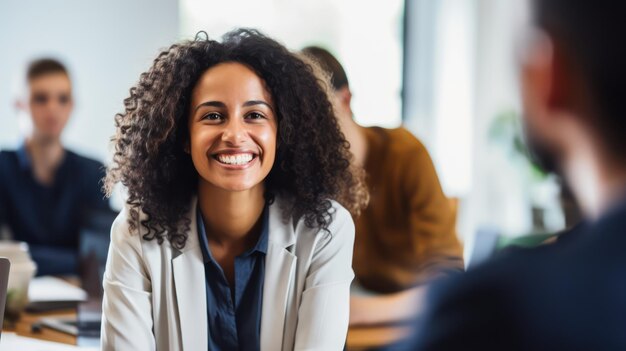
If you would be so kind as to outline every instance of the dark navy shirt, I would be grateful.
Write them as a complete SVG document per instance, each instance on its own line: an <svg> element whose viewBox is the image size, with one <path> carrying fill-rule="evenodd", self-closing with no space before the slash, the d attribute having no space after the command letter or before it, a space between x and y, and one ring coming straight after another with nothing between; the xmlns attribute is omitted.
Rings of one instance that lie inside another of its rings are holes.
<svg viewBox="0 0 626 351"><path fill-rule="evenodd" d="M101 163L78 155L65 149L65 155L54 176L53 185L43 185L38 183L33 174L30 158L24 145L15 151L0 151L0 226L6 225L12 234L14 239L28 243L34 260L38 266L38 274L76 274L80 227L91 212L109 209L101 189L100 181L104 175L104 168Z"/></svg>
<svg viewBox="0 0 626 351"><path fill-rule="evenodd" d="M206 289L208 328L208 350L260 350L260 334L262 301L265 270L265 260L268 244L268 211L267 206L263 213L261 234L255 246L236 258L234 270L235 284L231 288L222 269L212 257L207 240L205 228L200 210L197 211L198 232L205 265Z"/></svg>

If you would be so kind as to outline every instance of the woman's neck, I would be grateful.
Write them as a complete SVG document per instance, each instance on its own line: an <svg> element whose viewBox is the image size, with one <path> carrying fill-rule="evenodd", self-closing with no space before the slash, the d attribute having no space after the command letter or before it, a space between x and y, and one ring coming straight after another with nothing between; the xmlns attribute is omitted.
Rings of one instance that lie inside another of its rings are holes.
<svg viewBox="0 0 626 351"><path fill-rule="evenodd" d="M256 238L258 223L265 207L264 186L260 184L248 190L236 192L220 189L200 179L198 190L198 201L209 241L227 245L240 243L245 246Z"/></svg>

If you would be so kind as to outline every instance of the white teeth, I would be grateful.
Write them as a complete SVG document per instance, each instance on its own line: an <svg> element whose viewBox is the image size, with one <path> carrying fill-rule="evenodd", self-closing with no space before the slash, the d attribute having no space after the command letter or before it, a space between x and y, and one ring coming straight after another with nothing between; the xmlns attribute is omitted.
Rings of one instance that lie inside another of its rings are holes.
<svg viewBox="0 0 626 351"><path fill-rule="evenodd" d="M254 155L246 153L248 154L227 155L221 154L217 156L218 160L223 163L233 165L243 165L248 163L253 160L253 156Z"/></svg>

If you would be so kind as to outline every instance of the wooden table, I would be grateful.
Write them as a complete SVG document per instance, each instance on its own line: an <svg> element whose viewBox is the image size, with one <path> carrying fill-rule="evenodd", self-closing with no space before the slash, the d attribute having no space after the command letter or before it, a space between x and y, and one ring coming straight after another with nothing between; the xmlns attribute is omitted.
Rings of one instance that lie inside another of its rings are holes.
<svg viewBox="0 0 626 351"><path fill-rule="evenodd" d="M402 339L409 335L411 331L411 327L406 325L381 325L377 326L353 326L349 328L347 339L347 351L359 351L386 345ZM5 331L10 332L14 332L21 336L74 345L78 344L76 336L71 335L48 328L42 328L36 332L32 332L32 325L38 322L40 318L47 317L76 317L76 310L65 310L52 313L23 313L20 319L13 328L6 328Z"/></svg>
<svg viewBox="0 0 626 351"><path fill-rule="evenodd" d="M78 312L76 308L63 310L57 310L49 312L34 313L24 312L21 315L19 321L16 322L14 326L4 329L4 331L13 332L20 336L28 337L42 340L75 345L77 344L77 338L76 336L61 332L47 327L43 327L36 331L32 331L32 326L42 318L77 318ZM81 283L79 277L69 276L59 276L59 278L75 286L80 287Z"/></svg>
<svg viewBox="0 0 626 351"><path fill-rule="evenodd" d="M403 324L371 325L353 325L349 327L346 345L348 351L361 351L388 345L405 338L411 333L412 329L411 325ZM13 327L7 328L3 331L14 332L21 336L74 345L77 345L77 337L72 335L44 327L37 331L32 331L32 325L38 322L41 318L48 317L57 317L74 318L78 315L76 309L72 309L43 313L30 313L24 312L19 320Z"/></svg>
<svg viewBox="0 0 626 351"><path fill-rule="evenodd" d="M411 325L381 325L379 326L351 326L348 331L346 346L348 351L360 351L385 346L401 340L409 336L412 330Z"/></svg>
<svg viewBox="0 0 626 351"><path fill-rule="evenodd" d="M367 291L356 284L351 287L350 309L351 313L346 346L349 351L374 349L396 343L408 337L413 331L415 318L422 312L424 294L426 290L426 286L419 286L392 294L378 294Z"/></svg>
<svg viewBox="0 0 626 351"><path fill-rule="evenodd" d="M44 340L74 345L77 345L77 337L72 335L48 328L42 328L38 331L34 332L32 329L32 325L38 322L40 318L47 317L76 317L77 313L76 310L64 310L60 311L56 311L51 313L39 313L35 314L24 312L21 316L20 320L16 323L14 327L6 328L3 331L11 332L15 332L17 335Z"/></svg>

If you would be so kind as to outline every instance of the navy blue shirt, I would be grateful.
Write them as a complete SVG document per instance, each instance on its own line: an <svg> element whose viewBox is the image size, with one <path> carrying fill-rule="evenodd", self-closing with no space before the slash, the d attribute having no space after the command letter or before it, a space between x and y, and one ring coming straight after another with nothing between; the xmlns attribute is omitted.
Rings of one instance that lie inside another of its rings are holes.
<svg viewBox="0 0 626 351"><path fill-rule="evenodd" d="M0 226L6 225L13 235L14 240L27 242L34 260L38 266L38 274L76 274L77 266L80 228L90 213L110 208L101 190L100 181L104 175L104 168L101 163L78 155L65 149L65 155L54 176L52 185L42 185L35 178L32 170L30 158L24 145L15 151L0 151Z"/></svg>
<svg viewBox="0 0 626 351"><path fill-rule="evenodd" d="M212 258L201 213L199 208L197 212L198 233L204 260L205 269L208 328L208 350L260 350L260 336L261 314L264 278L265 274L265 260L268 244L268 211L267 206L263 213L261 234L255 246L236 258L234 266L235 284L231 289L223 271L217 262Z"/></svg>

